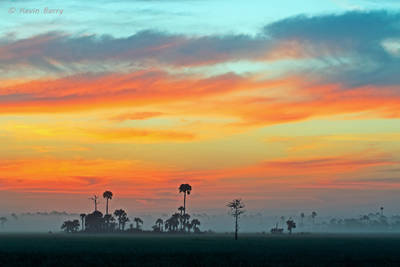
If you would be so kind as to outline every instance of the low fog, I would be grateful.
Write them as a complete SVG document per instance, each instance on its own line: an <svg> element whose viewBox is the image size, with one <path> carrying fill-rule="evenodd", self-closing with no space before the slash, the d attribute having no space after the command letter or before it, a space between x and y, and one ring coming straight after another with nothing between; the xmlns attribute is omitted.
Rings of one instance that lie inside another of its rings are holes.
<svg viewBox="0 0 400 267"><path fill-rule="evenodd" d="M303 215L299 214L291 214L271 216L260 212L247 212L240 217L240 231L250 233L260 233L264 232L269 233L271 229L275 227L282 228L287 232L286 220L290 219L294 220L296 224L295 232L349 233L348 232L360 233L364 232L368 233L375 232L400 232L400 215L388 215L381 211L345 217L320 216L316 211L314 215L311 212ZM60 211L52 211L50 212L41 212L19 213L0 214L1 220L0 232L61 232L60 227L64 221L76 219L80 221L79 214ZM220 233L232 232L234 225L233 219L228 213L222 214L192 213L190 218L196 218L201 222L200 229L203 231L210 231ZM131 215L128 213L130 220L127 225L133 223L133 217L140 217L143 221L143 230L151 230L155 222L158 218L162 218L164 221L169 217L168 214L137 214Z"/></svg>

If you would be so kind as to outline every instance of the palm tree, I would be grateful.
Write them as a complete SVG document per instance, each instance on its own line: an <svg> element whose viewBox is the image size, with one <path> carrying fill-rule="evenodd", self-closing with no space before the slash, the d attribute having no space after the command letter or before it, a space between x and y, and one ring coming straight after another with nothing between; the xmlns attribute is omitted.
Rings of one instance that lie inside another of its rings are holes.
<svg viewBox="0 0 400 267"><path fill-rule="evenodd" d="M106 215L108 215L108 208L109 200L111 200L113 196L113 193L110 191L105 191L103 194L103 198L107 199L106 200Z"/></svg>
<svg viewBox="0 0 400 267"><path fill-rule="evenodd" d="M315 223L315 218L317 215L317 214L314 210L311 215L313 222L314 225Z"/></svg>
<svg viewBox="0 0 400 267"><path fill-rule="evenodd" d="M129 218L128 218L126 213L121 217L120 221L121 220L122 231L124 231L126 223L130 221Z"/></svg>
<svg viewBox="0 0 400 267"><path fill-rule="evenodd" d="M384 206L380 207L381 215L382 218L383 216L384 207L382 207Z"/></svg>
<svg viewBox="0 0 400 267"><path fill-rule="evenodd" d="M171 218L170 218L166 220L164 224L164 227L166 231L171 231Z"/></svg>
<svg viewBox="0 0 400 267"><path fill-rule="evenodd" d="M234 200L228 203L227 206L227 207L231 208L231 214L235 219L235 240L237 240L238 236L238 231L239 227L238 224L238 220L241 214L242 214L246 211L243 210L245 206L241 199L234 199Z"/></svg>
<svg viewBox="0 0 400 267"><path fill-rule="evenodd" d="M119 209L114 211L114 215L117 217L118 221L119 230L124 230L125 223L129 221L129 217L128 219L127 214L123 209Z"/></svg>
<svg viewBox="0 0 400 267"><path fill-rule="evenodd" d="M139 230L140 230L140 225L144 223L143 222L141 218L136 217L135 216L134 221L136 224L136 229Z"/></svg>
<svg viewBox="0 0 400 267"><path fill-rule="evenodd" d="M186 213L186 195L190 195L192 188L189 184L181 184L179 188L179 193L183 192L184 194L184 198L183 215L187 214ZM185 221L184 222L185 224Z"/></svg>
<svg viewBox="0 0 400 267"><path fill-rule="evenodd" d="M157 225L160 232L162 232L162 226L164 222L163 221L161 218L158 218L156 221L156 225Z"/></svg>
<svg viewBox="0 0 400 267"><path fill-rule="evenodd" d="M191 224L193 227L195 233L201 232L199 231L201 230L197 227L200 226L200 221L197 219L192 219Z"/></svg>
<svg viewBox="0 0 400 267"><path fill-rule="evenodd" d="M184 231L186 227L190 227L189 226L190 215L189 214L185 214L181 216L183 219L183 225L182 223L183 227L183 229Z"/></svg>
<svg viewBox="0 0 400 267"><path fill-rule="evenodd" d="M301 220L301 226L303 226L303 223L305 215L303 212L300 214Z"/></svg>
<svg viewBox="0 0 400 267"><path fill-rule="evenodd" d="M295 228L296 228L296 224L290 217L289 220L286 222L288 231L289 231L289 234L292 234L292 229Z"/></svg>
<svg viewBox="0 0 400 267"><path fill-rule="evenodd" d="M81 213L80 215L81 221L81 226L82 232L84 229L84 220L86 216L86 214L85 213Z"/></svg>
<svg viewBox="0 0 400 267"><path fill-rule="evenodd" d="M181 206L178 208L178 210L182 216L184 209L184 208L185 207Z"/></svg>

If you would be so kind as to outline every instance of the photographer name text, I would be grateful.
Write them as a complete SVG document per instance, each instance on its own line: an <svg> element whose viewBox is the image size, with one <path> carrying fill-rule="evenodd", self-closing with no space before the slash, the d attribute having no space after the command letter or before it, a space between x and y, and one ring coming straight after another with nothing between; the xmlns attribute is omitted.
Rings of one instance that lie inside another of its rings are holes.
<svg viewBox="0 0 400 267"><path fill-rule="evenodd" d="M11 7L8 11L9 14L14 14L33 15L40 15L38 14L47 15L57 15L61 16L62 15L64 11L63 9L55 8L43 7L45 8L20 8Z"/></svg>

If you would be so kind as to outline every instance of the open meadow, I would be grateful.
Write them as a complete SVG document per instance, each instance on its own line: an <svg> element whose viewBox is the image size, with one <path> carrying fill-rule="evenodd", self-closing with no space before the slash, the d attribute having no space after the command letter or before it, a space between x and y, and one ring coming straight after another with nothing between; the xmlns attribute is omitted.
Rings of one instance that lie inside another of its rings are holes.
<svg viewBox="0 0 400 267"><path fill-rule="evenodd" d="M320 234L310 235L284 235L280 236L244 234L240 236L238 241L234 241L231 235L218 234L210 235L189 235L185 236L167 235L116 235L56 234L1 234L0 239L0 266L212 266L356 266L398 266L400 262L400 235L324 235Z"/></svg>

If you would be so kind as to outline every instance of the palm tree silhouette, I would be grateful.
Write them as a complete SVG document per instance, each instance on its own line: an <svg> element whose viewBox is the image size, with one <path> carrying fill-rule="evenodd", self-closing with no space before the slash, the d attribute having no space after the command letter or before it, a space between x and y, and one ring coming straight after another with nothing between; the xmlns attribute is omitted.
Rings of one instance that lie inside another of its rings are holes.
<svg viewBox="0 0 400 267"><path fill-rule="evenodd" d="M81 228L83 232L84 230L84 220L86 216L86 214L85 213L81 213L80 215L81 221Z"/></svg>
<svg viewBox="0 0 400 267"><path fill-rule="evenodd" d="M161 218L158 218L156 221L156 225L157 225L160 232L162 232L162 226L164 222L163 221Z"/></svg>
<svg viewBox="0 0 400 267"><path fill-rule="evenodd" d="M289 220L286 222L288 231L289 231L289 234L292 234L292 229L295 228L296 228L296 224L290 217Z"/></svg>
<svg viewBox="0 0 400 267"><path fill-rule="evenodd" d="M171 218L167 219L164 223L164 227L166 231L171 231Z"/></svg>
<svg viewBox="0 0 400 267"><path fill-rule="evenodd" d="M122 216L121 221L122 231L126 230L125 229L125 227L126 223L130 221L129 218L128 219L126 212L124 216Z"/></svg>
<svg viewBox="0 0 400 267"><path fill-rule="evenodd" d="M135 216L134 221L136 224L136 229L139 230L140 230L140 225L144 223L143 222L141 218L136 217Z"/></svg>
<svg viewBox="0 0 400 267"><path fill-rule="evenodd" d="M311 215L313 222L314 225L315 223L315 218L317 215L317 214L314 210Z"/></svg>
<svg viewBox="0 0 400 267"><path fill-rule="evenodd" d="M231 214L235 219L235 240L239 239L238 238L238 231L239 227L238 224L238 220L241 214L242 214L246 211L243 210L245 206L241 199L234 199L234 200L228 203L227 206L227 207L231 208Z"/></svg>
<svg viewBox="0 0 400 267"><path fill-rule="evenodd" d="M381 217L383 217L383 215L384 207L382 205L380 208L381 213Z"/></svg>
<svg viewBox="0 0 400 267"><path fill-rule="evenodd" d="M179 193L183 192L184 194L184 198L183 215L187 214L186 213L186 195L190 195L192 188L189 184L181 184L179 188ZM185 221L184 222L185 224Z"/></svg>
<svg viewBox="0 0 400 267"><path fill-rule="evenodd" d="M301 220L301 227L303 225L303 221L304 221L305 214L303 212L300 214Z"/></svg>
<svg viewBox="0 0 400 267"><path fill-rule="evenodd" d="M103 194L103 198L107 199L106 200L106 215L108 215L108 208L109 200L111 200L113 196L113 193L110 191L105 191Z"/></svg>
<svg viewBox="0 0 400 267"><path fill-rule="evenodd" d="M184 222L183 225L183 230L185 230L188 226L189 228L189 224L190 216L189 214L184 214L183 216L182 214L183 222ZM190 229L189 230L190 232Z"/></svg>
<svg viewBox="0 0 400 267"><path fill-rule="evenodd" d="M181 206L178 208L178 210L182 216L184 209L184 208L185 207Z"/></svg>
<svg viewBox="0 0 400 267"><path fill-rule="evenodd" d="M119 230L124 230L125 224L125 223L129 221L129 217L128 219L127 214L123 209L118 209L114 211L114 215L117 217L118 221L118 226Z"/></svg>
<svg viewBox="0 0 400 267"><path fill-rule="evenodd" d="M200 226L200 221L197 219L193 219L191 222L191 224L193 227L195 233L200 232L200 229L197 227Z"/></svg>

